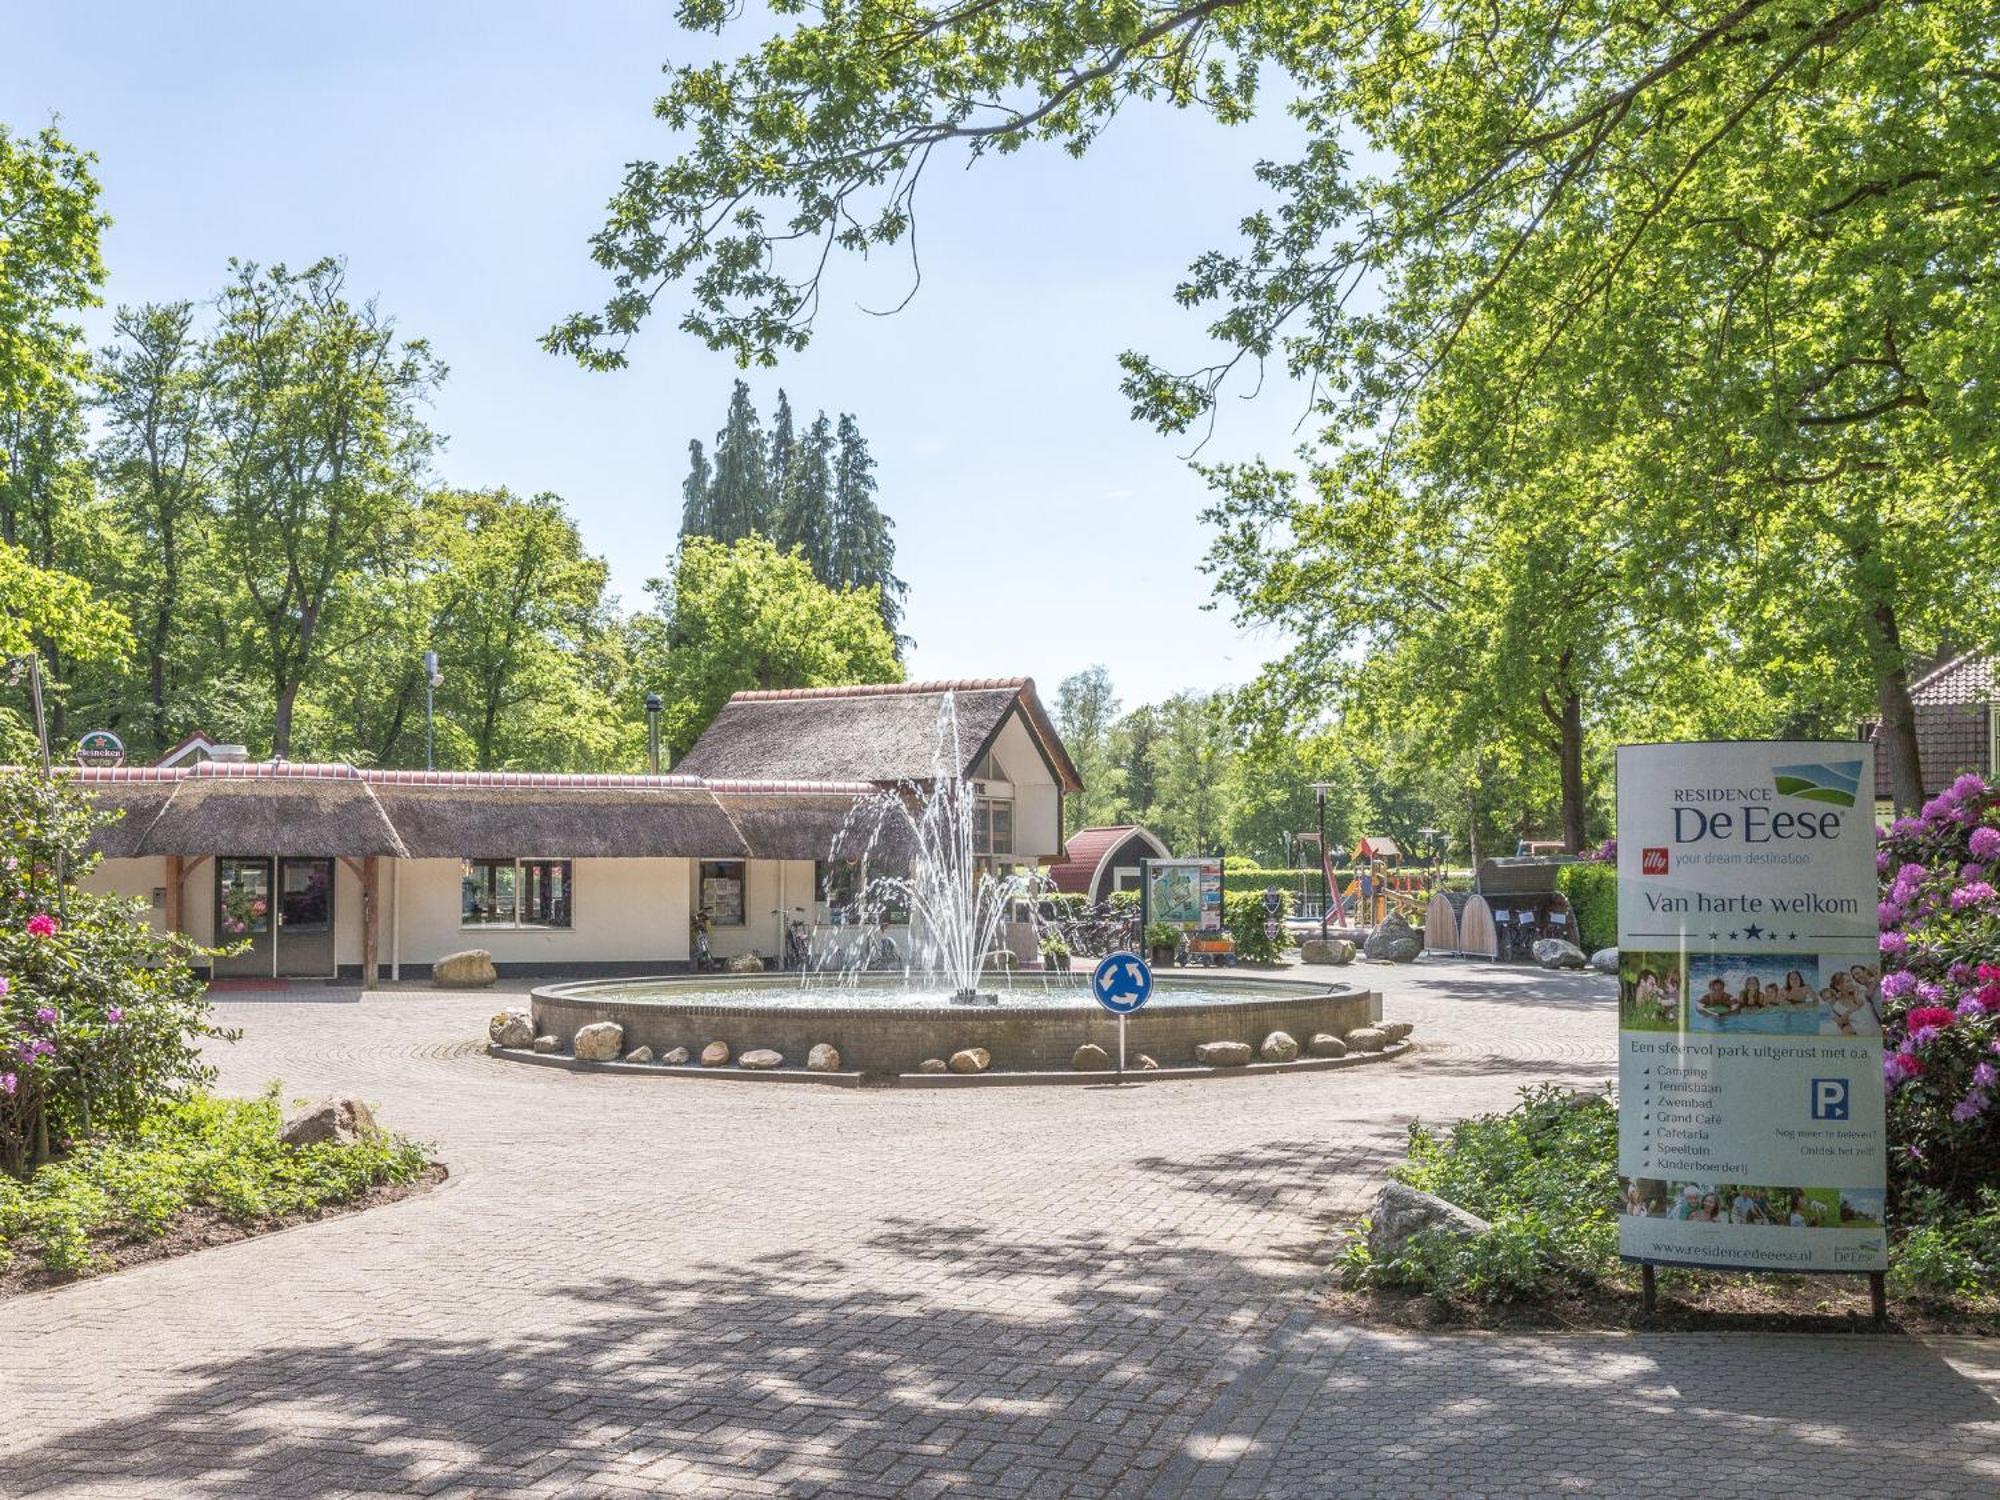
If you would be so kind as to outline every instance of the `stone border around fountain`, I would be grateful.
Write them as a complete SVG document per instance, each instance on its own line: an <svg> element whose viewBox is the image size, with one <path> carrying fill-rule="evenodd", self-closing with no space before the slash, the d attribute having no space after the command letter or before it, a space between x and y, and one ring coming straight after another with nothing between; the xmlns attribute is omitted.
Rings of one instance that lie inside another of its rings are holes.
<svg viewBox="0 0 2000 1500"><path fill-rule="evenodd" d="M488 1044L486 1054L499 1059L574 1072L623 1074L661 1078L694 1078L747 1083L808 1084L850 1088L879 1087L934 1089L1053 1085L1120 1086L1116 1070L992 1071L976 1074L903 1073L867 1079L859 1072L816 1072L794 1067L768 1070L746 1070L731 1064L718 1067L581 1060L569 1055L540 1053ZM1415 1051L1415 1041L1407 1039L1392 1043L1379 1052L1353 1052L1339 1057L1301 1058L1285 1063L1256 1062L1232 1067L1197 1065L1145 1070L1127 1068L1123 1083L1153 1083L1215 1078L1253 1078L1344 1069L1403 1058Z"/></svg>
<svg viewBox="0 0 2000 1500"><path fill-rule="evenodd" d="M1086 1042L1116 1053L1116 1022L1087 1000L1083 975L1060 979L1077 994L1061 1003L1018 991L995 1006L842 1003L805 1006L764 999L766 992L797 982L788 975L733 978L683 976L538 987L530 993L533 1034L558 1037L556 1053L489 1047L495 1057L577 1069L855 1084L948 1087L984 1082L1094 1082L1116 1075L1072 1069L1072 1055ZM1156 1004L1128 1019L1127 1059L1150 1053L1162 1066L1152 1070L1127 1069L1128 1078L1160 1079L1309 1070L1402 1054L1408 1047L1333 1059L1302 1057L1290 1063L1214 1068L1195 1060L1198 1045L1232 1039L1255 1047L1273 1031L1284 1030L1303 1044L1320 1031L1340 1036L1381 1021L1381 995L1369 990L1287 977L1172 975L1223 992L1218 997L1190 1004ZM581 1027L610 1020L622 1027L621 1050L649 1047L656 1057L682 1046L695 1055L714 1040L727 1043L733 1057L753 1048L775 1049L795 1064L770 1070L576 1060L568 1048ZM926 1058L947 1058L964 1048L985 1048L993 1058L992 1071L976 1074L924 1074L919 1067ZM812 1046L822 1041L840 1049L842 1072L818 1074L801 1066ZM705 999L676 1000L676 989L705 993ZM652 988L644 997L631 993L638 985Z"/></svg>

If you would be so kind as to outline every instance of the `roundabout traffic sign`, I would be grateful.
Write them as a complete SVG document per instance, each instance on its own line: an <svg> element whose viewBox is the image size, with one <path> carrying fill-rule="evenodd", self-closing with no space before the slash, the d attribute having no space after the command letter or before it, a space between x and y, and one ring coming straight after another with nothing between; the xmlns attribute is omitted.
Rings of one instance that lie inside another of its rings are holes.
<svg viewBox="0 0 2000 1500"><path fill-rule="evenodd" d="M1098 1004L1107 1011L1121 1017L1136 1012L1148 1002L1152 988L1152 974L1146 962L1131 952L1117 951L1102 958L1092 975L1092 993Z"/></svg>

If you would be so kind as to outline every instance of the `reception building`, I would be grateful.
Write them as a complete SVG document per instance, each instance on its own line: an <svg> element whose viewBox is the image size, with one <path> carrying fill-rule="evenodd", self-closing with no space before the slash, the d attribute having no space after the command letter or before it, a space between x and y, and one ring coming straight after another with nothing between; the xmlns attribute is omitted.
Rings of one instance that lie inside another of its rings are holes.
<svg viewBox="0 0 2000 1500"><path fill-rule="evenodd" d="M447 953L485 948L505 975L659 971L687 965L696 911L707 912L715 956L782 954L787 921L801 919L826 929L859 881L892 866L903 852L865 809L885 791L925 785L941 764L973 785L979 857L995 867L1050 864L1062 857L1061 796L1081 788L1076 771L1028 678L738 693L669 775L619 775L398 770L234 758L220 745L157 767L80 768L73 773L100 806L121 814L96 835L103 859L86 884L146 900L152 921L214 947L248 946L214 963L217 977L421 977Z"/></svg>

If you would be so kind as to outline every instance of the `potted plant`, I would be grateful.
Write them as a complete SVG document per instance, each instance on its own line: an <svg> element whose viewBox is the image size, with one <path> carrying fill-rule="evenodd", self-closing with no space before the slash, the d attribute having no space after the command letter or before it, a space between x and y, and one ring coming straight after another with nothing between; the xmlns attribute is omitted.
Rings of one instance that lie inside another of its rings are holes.
<svg viewBox="0 0 2000 1500"><path fill-rule="evenodd" d="M1052 933L1041 939L1040 950L1044 969L1066 972L1070 967L1071 951L1063 936L1058 933Z"/></svg>
<svg viewBox="0 0 2000 1500"><path fill-rule="evenodd" d="M1147 925L1145 937L1151 963L1156 967L1172 966L1176 960L1182 936L1181 930L1173 924L1157 921Z"/></svg>

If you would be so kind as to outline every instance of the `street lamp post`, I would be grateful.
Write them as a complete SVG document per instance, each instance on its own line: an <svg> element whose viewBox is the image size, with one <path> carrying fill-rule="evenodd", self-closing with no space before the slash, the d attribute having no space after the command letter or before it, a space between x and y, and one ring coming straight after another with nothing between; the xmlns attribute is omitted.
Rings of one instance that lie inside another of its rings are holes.
<svg viewBox="0 0 2000 1500"><path fill-rule="evenodd" d="M1334 784L1326 781L1317 781L1310 784L1315 793L1318 831L1318 846L1325 892L1321 925L1323 942L1328 938L1328 926L1333 907L1334 895L1330 861L1326 848L1325 817L1326 795Z"/></svg>
<svg viewBox="0 0 2000 1500"><path fill-rule="evenodd" d="M658 692L647 692L644 702L647 724L647 756L649 773L655 775L660 774L660 717L662 710L662 701Z"/></svg>

